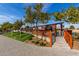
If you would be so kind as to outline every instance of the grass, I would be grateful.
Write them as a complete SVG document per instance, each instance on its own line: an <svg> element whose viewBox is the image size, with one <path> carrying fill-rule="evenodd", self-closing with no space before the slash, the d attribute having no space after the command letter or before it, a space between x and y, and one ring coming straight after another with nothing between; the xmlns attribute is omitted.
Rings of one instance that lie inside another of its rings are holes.
<svg viewBox="0 0 79 59"><path fill-rule="evenodd" d="M18 40L23 42L27 40L31 40L33 36L33 35L21 32L22 33L18 32L7 32L9 33L5 33L4 36L5 36ZM20 36L20 34L21 34L21 35Z"/></svg>
<svg viewBox="0 0 79 59"><path fill-rule="evenodd" d="M26 41L27 43L30 42L36 45L41 46L45 46L49 47L49 43L47 41L40 39L33 39L31 38L35 36L32 35L27 33L20 32L22 33L18 32L6 32L8 33L4 33L3 35L9 37L23 42ZM20 34L21 34L21 35L20 36Z"/></svg>

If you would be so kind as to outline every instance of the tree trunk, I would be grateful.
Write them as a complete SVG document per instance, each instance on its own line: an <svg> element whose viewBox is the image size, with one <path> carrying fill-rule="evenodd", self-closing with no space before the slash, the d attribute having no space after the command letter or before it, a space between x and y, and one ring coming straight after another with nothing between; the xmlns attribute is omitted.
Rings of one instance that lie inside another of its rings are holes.
<svg viewBox="0 0 79 59"><path fill-rule="evenodd" d="M38 28L37 23L38 25L38 19L36 22L36 29L35 27L36 31L37 38L38 40Z"/></svg>

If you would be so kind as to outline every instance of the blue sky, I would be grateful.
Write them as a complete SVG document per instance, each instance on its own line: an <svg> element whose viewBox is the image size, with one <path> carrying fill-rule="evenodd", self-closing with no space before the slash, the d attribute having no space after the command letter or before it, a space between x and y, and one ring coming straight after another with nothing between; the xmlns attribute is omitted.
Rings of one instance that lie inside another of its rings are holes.
<svg viewBox="0 0 79 59"><path fill-rule="evenodd" d="M26 7L27 8L29 6L34 6L36 4L28 3L24 4L26 3L22 4L24 3L1 3L0 6L0 24L2 24L4 22L8 22L8 21L12 23L16 21L18 18L19 20L24 18L22 17L25 15L25 11L24 8ZM44 4L44 6L42 10L42 11L50 13L59 11L60 13L62 8L63 10L63 8L66 9L70 7L72 5L76 6L74 7L79 7L79 4L77 3L78 4L74 3L76 4L68 3L53 3L49 4L48 3ZM51 20L47 23L53 23L55 21ZM64 24L68 26L70 26L66 24L66 23ZM78 25L77 26L78 28Z"/></svg>

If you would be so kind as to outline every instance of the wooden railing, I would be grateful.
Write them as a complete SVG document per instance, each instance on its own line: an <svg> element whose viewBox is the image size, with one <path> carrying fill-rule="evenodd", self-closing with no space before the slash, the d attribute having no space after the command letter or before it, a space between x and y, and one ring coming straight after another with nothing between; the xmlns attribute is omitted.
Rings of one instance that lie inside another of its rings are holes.
<svg viewBox="0 0 79 59"><path fill-rule="evenodd" d="M71 49L73 44L72 41L72 31L70 30L64 30L64 38L66 42L67 42L70 47Z"/></svg>
<svg viewBox="0 0 79 59"><path fill-rule="evenodd" d="M32 30L32 33L37 35L44 36L48 37L48 31L42 30L37 30L39 31Z"/></svg>

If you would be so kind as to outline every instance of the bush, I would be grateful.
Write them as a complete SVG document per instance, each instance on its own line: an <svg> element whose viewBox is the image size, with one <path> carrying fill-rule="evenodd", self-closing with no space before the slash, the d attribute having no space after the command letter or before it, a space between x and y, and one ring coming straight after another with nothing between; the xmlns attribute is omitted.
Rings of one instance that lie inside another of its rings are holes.
<svg viewBox="0 0 79 59"><path fill-rule="evenodd" d="M49 46L49 43L45 40L40 40L42 39L38 40L34 39L36 40L34 40L33 38L32 43L33 43L40 46Z"/></svg>
<svg viewBox="0 0 79 59"><path fill-rule="evenodd" d="M39 44L39 41L37 40L33 40L32 43Z"/></svg>
<svg viewBox="0 0 79 59"><path fill-rule="evenodd" d="M42 42L40 42L40 46L46 46L46 44Z"/></svg>

